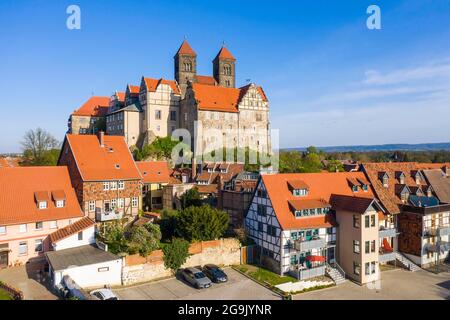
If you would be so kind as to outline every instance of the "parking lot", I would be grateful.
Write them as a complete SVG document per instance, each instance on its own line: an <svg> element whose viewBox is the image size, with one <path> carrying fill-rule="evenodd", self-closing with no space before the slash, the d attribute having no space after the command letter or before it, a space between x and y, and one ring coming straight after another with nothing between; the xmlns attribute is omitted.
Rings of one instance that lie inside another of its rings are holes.
<svg viewBox="0 0 450 320"><path fill-rule="evenodd" d="M248 300L252 299L261 300L281 300L280 296L254 282L231 268L224 269L228 276L228 283L214 284L209 288L200 290L194 288L185 282L174 278L125 288L115 289L113 290L121 300L221 300L225 299L236 300Z"/></svg>
<svg viewBox="0 0 450 320"><path fill-rule="evenodd" d="M370 288L366 286L361 286L349 281L336 287L294 295L294 300L413 300L417 299L420 300L450 300L450 273L446 272L436 274L423 270L412 272L402 269L381 272L381 281Z"/></svg>

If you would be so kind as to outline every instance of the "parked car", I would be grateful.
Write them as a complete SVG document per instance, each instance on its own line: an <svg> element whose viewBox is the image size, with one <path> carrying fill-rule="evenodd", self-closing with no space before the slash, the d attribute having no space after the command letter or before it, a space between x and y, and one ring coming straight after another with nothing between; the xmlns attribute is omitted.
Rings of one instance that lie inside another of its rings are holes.
<svg viewBox="0 0 450 320"><path fill-rule="evenodd" d="M98 289L100 290L95 290L89 293L92 295L92 296L100 300L119 300L117 296L109 289Z"/></svg>
<svg viewBox="0 0 450 320"><path fill-rule="evenodd" d="M203 271L206 276L214 282L217 283L221 283L226 282L228 281L228 277L224 271L217 266L213 264L208 264L203 267Z"/></svg>
<svg viewBox="0 0 450 320"><path fill-rule="evenodd" d="M200 270L196 268L186 268L181 270L180 271L180 275L184 280L188 282L196 288L198 289L207 288L211 286L212 284L211 280Z"/></svg>

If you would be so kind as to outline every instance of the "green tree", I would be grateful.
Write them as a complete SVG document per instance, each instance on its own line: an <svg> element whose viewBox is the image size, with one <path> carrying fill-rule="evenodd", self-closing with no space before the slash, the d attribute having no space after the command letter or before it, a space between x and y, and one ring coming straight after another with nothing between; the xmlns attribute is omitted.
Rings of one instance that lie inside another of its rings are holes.
<svg viewBox="0 0 450 320"><path fill-rule="evenodd" d="M326 170L330 172L344 172L344 168L343 163L337 160L329 160L327 165Z"/></svg>
<svg viewBox="0 0 450 320"><path fill-rule="evenodd" d="M287 152L281 152L280 154L279 165L279 171L282 173L297 173L301 172L302 166L302 156L300 152L296 151L291 151Z"/></svg>
<svg viewBox="0 0 450 320"><path fill-rule="evenodd" d="M113 223L106 225L104 230L101 234L101 238L108 246L109 251L116 254L128 252L128 242L125 237L125 233L123 227L117 222L113 222Z"/></svg>
<svg viewBox="0 0 450 320"><path fill-rule="evenodd" d="M202 201L200 194L197 188L195 187L191 189L190 189L183 194L181 195L180 200L182 208L183 209L187 208L191 206L195 206L197 207L201 206L203 202Z"/></svg>
<svg viewBox="0 0 450 320"><path fill-rule="evenodd" d="M177 218L177 232L185 239L192 241L204 241L217 239L223 236L228 227L229 217L225 212L211 207L207 205L200 207L191 206L181 211Z"/></svg>
<svg viewBox="0 0 450 320"><path fill-rule="evenodd" d="M174 238L169 244L162 246L164 266L169 269L175 274L178 269L185 263L189 255L189 242L183 239L178 238Z"/></svg>
<svg viewBox="0 0 450 320"><path fill-rule="evenodd" d="M129 241L128 246L128 253L133 254L138 253L142 256L146 256L159 247L159 242L161 239L161 233L158 225L151 225L149 224L145 226L134 226L129 230L127 240Z"/></svg>
<svg viewBox="0 0 450 320"><path fill-rule="evenodd" d="M58 148L60 143L49 133L41 128L38 128L34 130L30 130L25 134L21 143L23 151L23 158L22 165L31 166L53 166L57 164L58 157L60 152Z"/></svg>
<svg viewBox="0 0 450 320"><path fill-rule="evenodd" d="M306 173L313 173L320 172L322 168L322 165L318 154L314 153L309 153L303 158L302 163L302 167L301 172Z"/></svg>
<svg viewBox="0 0 450 320"><path fill-rule="evenodd" d="M176 210L172 210L164 209L161 214L161 219L159 220L159 224L162 235L162 239L163 241L167 241L171 239L176 236L176 225L177 217L180 213Z"/></svg>

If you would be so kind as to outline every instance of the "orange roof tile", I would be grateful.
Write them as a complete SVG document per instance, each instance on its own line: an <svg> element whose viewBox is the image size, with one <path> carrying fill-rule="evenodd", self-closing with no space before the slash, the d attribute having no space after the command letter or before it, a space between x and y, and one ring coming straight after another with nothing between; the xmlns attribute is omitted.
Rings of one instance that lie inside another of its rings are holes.
<svg viewBox="0 0 450 320"><path fill-rule="evenodd" d="M288 201L290 206L296 210L303 210L307 209L324 208L331 207L329 203L322 199L296 199L294 200L290 200Z"/></svg>
<svg viewBox="0 0 450 320"><path fill-rule="evenodd" d="M196 77L197 83L207 85L213 85L211 86L217 85L217 83L213 76L207 76L197 75Z"/></svg>
<svg viewBox="0 0 450 320"><path fill-rule="evenodd" d="M0 225L10 225L35 222L75 218L84 216L79 205L75 192L72 187L67 167L26 167L4 168L0 169ZM66 195L66 202L64 208L56 208L56 204L52 201L48 201L47 205L47 209L38 209L34 194L42 192L47 193L47 199L51 191L63 190Z"/></svg>
<svg viewBox="0 0 450 320"><path fill-rule="evenodd" d="M144 81L147 87L148 91L155 92L160 84L165 84L170 86L172 90L175 94L180 94L180 91L176 81L173 80L157 79L143 77Z"/></svg>
<svg viewBox="0 0 450 320"><path fill-rule="evenodd" d="M128 85L128 90L129 90L131 94L139 94L140 92L140 86L130 85Z"/></svg>
<svg viewBox="0 0 450 320"><path fill-rule="evenodd" d="M235 61L236 60L229 50L224 46L220 49L220 50L215 59L227 59Z"/></svg>
<svg viewBox="0 0 450 320"><path fill-rule="evenodd" d="M257 91L258 91L261 96L263 101L267 102L268 100L266 95L264 91L261 86L256 86ZM239 88L241 91L241 97L243 97L251 86L253 85L251 84L249 84L245 86Z"/></svg>
<svg viewBox="0 0 450 320"><path fill-rule="evenodd" d="M117 92L116 95L118 99L120 102L124 102L125 98L125 92Z"/></svg>
<svg viewBox="0 0 450 320"><path fill-rule="evenodd" d="M106 115L109 109L110 97L93 96L87 101L77 110L71 115L78 116L88 116L101 117Z"/></svg>
<svg viewBox="0 0 450 320"><path fill-rule="evenodd" d="M167 161L149 161L147 162L142 161L138 162L135 162L143 178L144 183L169 183L170 179L169 164Z"/></svg>
<svg viewBox="0 0 450 320"><path fill-rule="evenodd" d="M51 243L54 243L62 240L72 235L74 235L95 225L95 222L88 217L85 217L71 224L52 233L49 236Z"/></svg>
<svg viewBox="0 0 450 320"><path fill-rule="evenodd" d="M238 113L238 107L240 96L240 89L233 88L229 88L218 86L214 86L199 84L193 84L192 87L194 91L195 95L195 99L197 100L199 109L202 110L208 110L230 112Z"/></svg>
<svg viewBox="0 0 450 320"><path fill-rule="evenodd" d="M104 136L104 147L101 147L98 137L95 135L77 135L67 134L65 143L68 143L75 157L76 163L84 181L124 180L133 180L142 178L125 141L123 136Z"/></svg>
<svg viewBox="0 0 450 320"><path fill-rule="evenodd" d="M377 196L381 203L388 212L392 214L396 214L400 213L400 207L398 207L404 203L401 200L400 195L396 193L396 188L398 191L399 179L399 173L403 171L404 177L404 183L409 186L417 185L413 176L418 170L438 167L442 167L442 164L431 164L411 162L391 162L389 163L365 163L361 164ZM388 179L388 188L384 187L381 178L386 172ZM421 183L426 184L426 181L421 181Z"/></svg>
<svg viewBox="0 0 450 320"><path fill-rule="evenodd" d="M309 189L309 186L302 180L296 179L298 180L289 180L287 181L288 185L291 189Z"/></svg>
<svg viewBox="0 0 450 320"><path fill-rule="evenodd" d="M180 54L191 55L196 56L196 54L194 50L191 47L187 41L188 40L184 40L177 52L176 55Z"/></svg>
<svg viewBox="0 0 450 320"><path fill-rule="evenodd" d="M20 158L2 157L0 157L0 168L5 167L15 167L19 166Z"/></svg>
<svg viewBox="0 0 450 320"><path fill-rule="evenodd" d="M318 216L296 218L290 208L289 201L301 202L303 200L309 201L313 200L322 199L326 202L330 203L330 197L335 194L371 198L375 197L370 189L367 192L361 191L354 193L348 183L347 178L364 178L364 173L360 172L344 172L340 173L315 173L293 174L269 174L261 176L277 218L283 230L308 228L329 227L336 225L333 215L329 214ZM288 187L288 181L294 181L301 180L309 186L309 190L307 196L295 197Z"/></svg>

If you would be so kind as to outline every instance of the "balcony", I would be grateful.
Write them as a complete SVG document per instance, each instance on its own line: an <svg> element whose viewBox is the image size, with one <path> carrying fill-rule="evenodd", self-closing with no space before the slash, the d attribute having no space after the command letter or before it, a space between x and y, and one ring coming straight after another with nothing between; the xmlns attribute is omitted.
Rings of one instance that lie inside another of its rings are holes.
<svg viewBox="0 0 450 320"><path fill-rule="evenodd" d="M381 247L379 251L379 263L385 263L396 260L396 252L392 250L388 250Z"/></svg>
<svg viewBox="0 0 450 320"><path fill-rule="evenodd" d="M439 241L435 244L430 243L426 243L424 246L424 249L426 252L435 253L445 254L445 252L450 250L450 242L443 241Z"/></svg>
<svg viewBox="0 0 450 320"><path fill-rule="evenodd" d="M424 235L427 236L436 236L441 237L445 236L450 235L450 226L446 225L441 225L443 226L434 227L424 228Z"/></svg>
<svg viewBox="0 0 450 320"><path fill-rule="evenodd" d="M320 276L324 276L325 274L325 263L320 265L309 268L303 268L300 266L293 266L293 269L289 270L289 274L299 280L304 280Z"/></svg>
<svg viewBox="0 0 450 320"><path fill-rule="evenodd" d="M123 212L121 211L109 211L101 210L101 209L96 211L96 221L103 222L111 221L116 220L122 219L123 215Z"/></svg>
<svg viewBox="0 0 450 320"><path fill-rule="evenodd" d="M388 228L380 227L379 232L379 238L386 238L395 237L397 236L397 232L396 228Z"/></svg>
<svg viewBox="0 0 450 320"><path fill-rule="evenodd" d="M327 239L318 237L310 240L295 240L294 243L294 249L299 252L308 251L313 249L317 249L326 247L326 240Z"/></svg>

